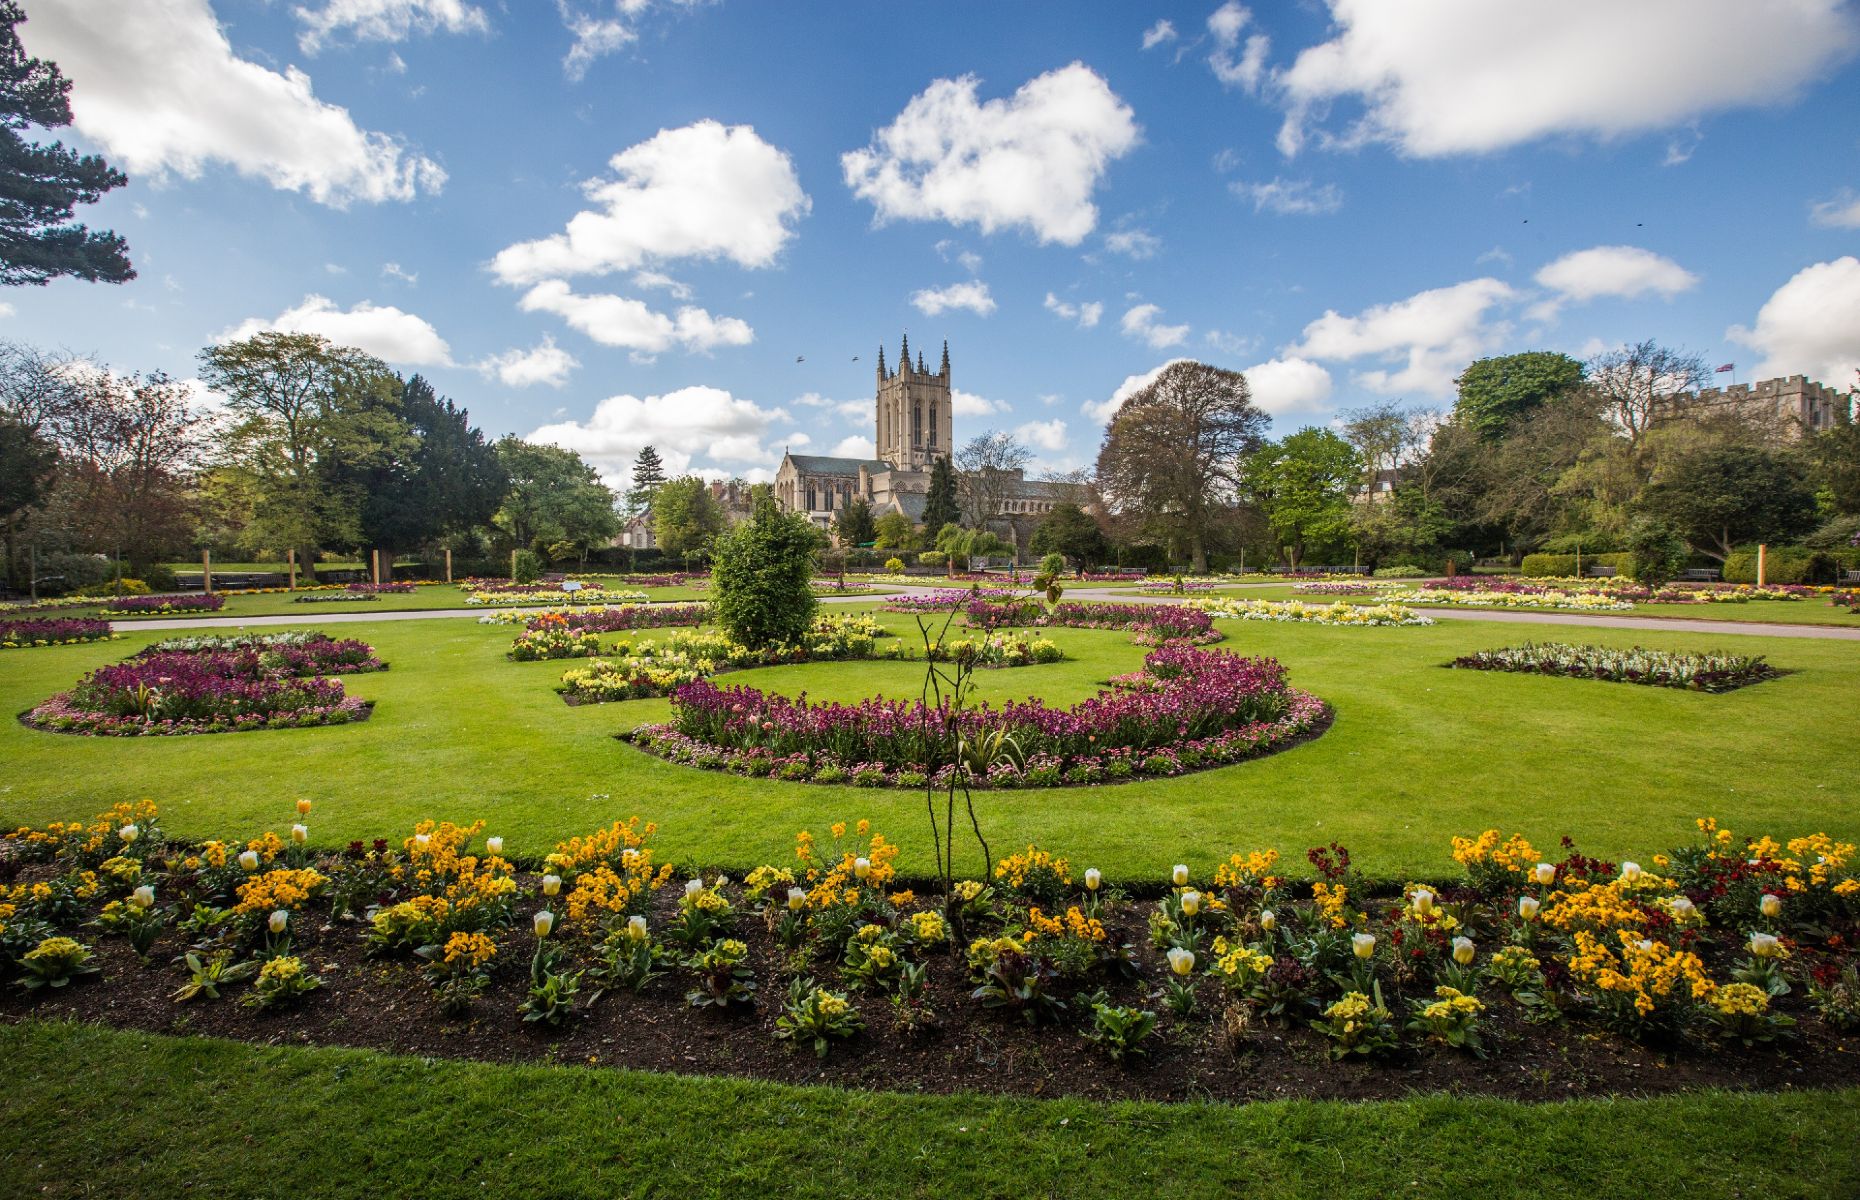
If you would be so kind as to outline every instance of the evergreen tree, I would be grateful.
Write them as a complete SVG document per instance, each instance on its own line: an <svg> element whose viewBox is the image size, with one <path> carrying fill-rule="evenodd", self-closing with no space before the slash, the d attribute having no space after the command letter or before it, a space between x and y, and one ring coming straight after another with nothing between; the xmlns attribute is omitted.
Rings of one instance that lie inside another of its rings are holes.
<svg viewBox="0 0 1860 1200"><path fill-rule="evenodd" d="M811 589L814 552L820 547L821 535L803 515L781 512L771 498L760 498L753 517L716 539L712 580L712 606L716 621L733 639L755 650L770 645L799 645L812 624L818 602Z"/></svg>
<svg viewBox="0 0 1860 1200"><path fill-rule="evenodd" d="M940 531L944 525L961 520L957 491L957 483L951 460L946 456L937 458L933 464L924 513L923 525L926 531Z"/></svg>
<svg viewBox="0 0 1860 1200"><path fill-rule="evenodd" d="M841 546L852 547L874 542L877 535L876 523L868 503L862 498L855 498L835 516L835 531Z"/></svg>
<svg viewBox="0 0 1860 1200"><path fill-rule="evenodd" d="M33 125L51 130L71 124L70 85L55 64L27 56L15 28L27 18L15 0L0 0L0 285L42 285L60 276L119 284L135 278L125 239L111 231L95 232L71 221L76 205L95 203L104 193L126 184L127 178L98 155L80 155L56 142L48 146L26 141L19 132Z"/></svg>
<svg viewBox="0 0 1860 1200"><path fill-rule="evenodd" d="M439 396L422 376L414 375L400 387L399 415L415 438L409 450L366 471L362 483L365 491L360 520L363 545L381 549L385 563L391 563L395 551L425 546L489 523L502 501L509 482L496 451L481 430L471 426L468 412Z"/></svg>
<svg viewBox="0 0 1860 1200"><path fill-rule="evenodd" d="M1546 403L1579 387L1584 381L1585 365L1569 356L1556 352L1534 351L1481 359L1469 364L1456 381L1458 394L1453 417L1488 442L1501 438L1519 422Z"/></svg>
<svg viewBox="0 0 1860 1200"><path fill-rule="evenodd" d="M661 460L654 446L645 445L636 456L632 474L632 486L626 498L629 509L636 514L650 509L655 492L668 481Z"/></svg>

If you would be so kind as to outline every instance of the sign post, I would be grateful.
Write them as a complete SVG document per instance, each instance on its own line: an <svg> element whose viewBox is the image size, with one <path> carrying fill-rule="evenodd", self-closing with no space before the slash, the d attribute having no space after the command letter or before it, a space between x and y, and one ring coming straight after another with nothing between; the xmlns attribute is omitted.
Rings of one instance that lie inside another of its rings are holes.
<svg viewBox="0 0 1860 1200"><path fill-rule="evenodd" d="M289 590L293 591L296 589L297 571L295 552L294 548L287 551L287 566L289 577Z"/></svg>
<svg viewBox="0 0 1860 1200"><path fill-rule="evenodd" d="M444 550L445 556L445 562L446 582L449 584L453 582L452 550L449 546Z"/></svg>
<svg viewBox="0 0 1860 1200"><path fill-rule="evenodd" d="M203 591L207 594L213 594L211 559L210 548L202 551L203 575Z"/></svg>

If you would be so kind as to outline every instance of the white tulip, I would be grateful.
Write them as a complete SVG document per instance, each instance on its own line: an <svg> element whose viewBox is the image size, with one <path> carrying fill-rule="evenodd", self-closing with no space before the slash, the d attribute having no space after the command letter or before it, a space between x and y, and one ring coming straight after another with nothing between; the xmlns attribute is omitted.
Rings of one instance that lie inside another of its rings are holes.
<svg viewBox="0 0 1860 1200"><path fill-rule="evenodd" d="M1176 946L1167 952L1167 959L1172 970L1176 975L1186 977L1193 971L1196 961L1196 957L1193 952Z"/></svg>
<svg viewBox="0 0 1860 1200"><path fill-rule="evenodd" d="M1189 869L1186 864L1176 864L1172 871L1172 881L1177 886L1185 886L1189 880Z"/></svg>
<svg viewBox="0 0 1860 1200"><path fill-rule="evenodd" d="M1781 915L1782 907L1782 902L1779 896L1772 893L1764 893L1760 899L1759 906L1761 915L1767 918L1775 918Z"/></svg>
<svg viewBox="0 0 1860 1200"><path fill-rule="evenodd" d="M1747 948L1752 955L1758 958L1770 958L1778 955L1781 951L1780 940L1774 935L1760 932L1752 934L1747 944Z"/></svg>
<svg viewBox="0 0 1860 1200"><path fill-rule="evenodd" d="M1537 884L1547 886L1555 882L1556 868L1552 863L1541 862L1535 865L1533 873L1534 880Z"/></svg>
<svg viewBox="0 0 1860 1200"><path fill-rule="evenodd" d="M1374 955L1376 944L1376 936L1365 933L1357 933L1352 936L1352 949L1356 957L1363 959L1369 959Z"/></svg>
<svg viewBox="0 0 1860 1200"><path fill-rule="evenodd" d="M643 915L634 915L629 918L627 929L628 938L634 941L642 942L648 939L649 933L647 921Z"/></svg>
<svg viewBox="0 0 1860 1200"><path fill-rule="evenodd" d="M1536 919L1541 904L1536 898L1529 896L1523 896L1519 898L1518 911L1520 918L1528 922Z"/></svg>
<svg viewBox="0 0 1860 1200"><path fill-rule="evenodd" d="M257 870L260 864L259 854L255 851L248 849L238 855L237 861L240 867L248 872Z"/></svg>
<svg viewBox="0 0 1860 1200"><path fill-rule="evenodd" d="M1272 910L1266 909L1260 913L1259 920L1262 930L1269 933L1276 929L1277 922L1276 915Z"/></svg>
<svg viewBox="0 0 1860 1200"><path fill-rule="evenodd" d="M306 843L308 831L306 825L300 823L292 825L291 835L293 842L299 844Z"/></svg>
<svg viewBox="0 0 1860 1200"><path fill-rule="evenodd" d="M1476 955L1476 945L1470 938L1463 936L1452 939L1452 957L1457 964L1463 966L1471 965Z"/></svg>
<svg viewBox="0 0 1860 1200"><path fill-rule="evenodd" d="M1426 889L1417 889L1412 896L1412 906L1417 917L1425 918L1432 915L1435 911L1435 894Z"/></svg>
<svg viewBox="0 0 1860 1200"><path fill-rule="evenodd" d="M562 881L559 876L551 874L541 877L541 890L543 895L553 897L561 893Z"/></svg>
<svg viewBox="0 0 1860 1200"><path fill-rule="evenodd" d="M686 896L694 896L704 890L704 884L702 878L695 878L687 881L685 887L685 892Z"/></svg>
<svg viewBox="0 0 1860 1200"><path fill-rule="evenodd" d="M268 928L273 935L285 933L291 916L288 910L278 909L272 911L268 919Z"/></svg>
<svg viewBox="0 0 1860 1200"><path fill-rule="evenodd" d="M868 878L871 872L871 864L869 858L859 857L854 860L854 875L861 880Z"/></svg>
<svg viewBox="0 0 1860 1200"><path fill-rule="evenodd" d="M1198 914L1202 897L1198 891L1191 890L1182 893L1180 900L1181 910L1184 916L1192 918Z"/></svg>
<svg viewBox="0 0 1860 1200"><path fill-rule="evenodd" d="M155 897L155 889L150 885L143 885L135 888L131 895L131 901L137 908L148 909L153 905Z"/></svg>
<svg viewBox="0 0 1860 1200"><path fill-rule="evenodd" d="M1669 903L1669 909L1675 919L1689 919L1696 913L1696 906L1686 897L1682 895L1673 898Z"/></svg>
<svg viewBox="0 0 1860 1200"><path fill-rule="evenodd" d="M533 929L536 937L540 939L548 937L554 926L554 916L548 909L537 911L533 918Z"/></svg>
<svg viewBox="0 0 1860 1200"><path fill-rule="evenodd" d="M1620 881L1631 885L1639 881L1643 873L1642 869L1638 863L1631 861L1624 861L1621 865Z"/></svg>
<svg viewBox="0 0 1860 1200"><path fill-rule="evenodd" d="M799 911L804 907L807 901L807 893L804 889L797 887L790 887L787 894L787 907L792 911Z"/></svg>
<svg viewBox="0 0 1860 1200"><path fill-rule="evenodd" d="M424 848L430 844L430 835L422 833L417 833L414 837L414 841L417 846Z"/></svg>
<svg viewBox="0 0 1860 1200"><path fill-rule="evenodd" d="M501 836L487 837L486 844L487 852L494 856L502 856L504 845L504 841Z"/></svg>
<svg viewBox="0 0 1860 1200"><path fill-rule="evenodd" d="M1101 872L1096 868L1088 868L1084 874L1084 883L1088 891L1096 892L1100 887L1102 878Z"/></svg>
<svg viewBox="0 0 1860 1200"><path fill-rule="evenodd" d="M622 864L630 864L639 857L639 852L635 849L631 847L622 848L621 854Z"/></svg>
<svg viewBox="0 0 1860 1200"><path fill-rule="evenodd" d="M139 828L133 824L127 824L119 830L119 837L126 845L135 842L140 835Z"/></svg>

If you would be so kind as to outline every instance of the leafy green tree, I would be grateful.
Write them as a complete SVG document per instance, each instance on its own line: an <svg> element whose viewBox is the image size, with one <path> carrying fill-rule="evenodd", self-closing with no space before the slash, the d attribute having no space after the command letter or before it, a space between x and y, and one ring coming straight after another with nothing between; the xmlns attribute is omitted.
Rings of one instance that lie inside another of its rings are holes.
<svg viewBox="0 0 1860 1200"><path fill-rule="evenodd" d="M1453 418L1489 442L1503 436L1516 422L1547 402L1578 388L1584 380L1584 364L1562 353L1535 351L1481 359L1470 364L1458 378L1458 396Z"/></svg>
<svg viewBox="0 0 1860 1200"><path fill-rule="evenodd" d="M919 545L917 530L908 517L901 512L891 511L877 517L874 526L874 546L878 549L908 551L917 549Z"/></svg>
<svg viewBox="0 0 1860 1200"><path fill-rule="evenodd" d="M1249 498L1259 508L1286 552L1291 566L1297 568L1311 542L1337 544L1349 536L1352 516L1351 489L1359 482L1362 468L1360 456L1347 442L1327 429L1307 428L1262 448L1247 459L1242 483Z"/></svg>
<svg viewBox="0 0 1860 1200"><path fill-rule="evenodd" d="M957 481L953 465L946 455L934 460L925 505L923 524L925 531L939 531L947 524L961 520Z"/></svg>
<svg viewBox="0 0 1860 1200"><path fill-rule="evenodd" d="M1788 540L1813 530L1817 522L1814 496L1798 463L1786 453L1756 446L1720 445L1689 453L1664 466L1664 474L1643 492L1639 506L1646 516L1670 525L1693 550L1721 561L1739 544Z"/></svg>
<svg viewBox="0 0 1860 1200"><path fill-rule="evenodd" d="M1054 505L1042 518L1031 535L1030 551L1039 555L1059 554L1073 561L1082 572L1094 564L1103 561L1110 551L1109 543L1097 521L1076 504L1060 503Z"/></svg>
<svg viewBox="0 0 1860 1200"><path fill-rule="evenodd" d="M1809 443L1810 460L1813 465L1813 481L1833 514L1860 514L1860 424L1843 421L1815 436Z"/></svg>
<svg viewBox="0 0 1860 1200"><path fill-rule="evenodd" d="M18 542L28 517L48 500L58 463L57 447L21 422L0 414L0 531L4 531L6 575L16 582Z"/></svg>
<svg viewBox="0 0 1860 1200"><path fill-rule="evenodd" d="M936 549L944 555L950 570L967 570L975 557L1013 553L1013 545L990 530L981 529L969 530L951 522L942 527L936 540Z"/></svg>
<svg viewBox="0 0 1860 1200"><path fill-rule="evenodd" d="M1164 369L1153 382L1126 400L1109 424L1096 462L1097 483L1118 509L1166 532L1171 541L1186 551L1196 572L1206 572L1209 543L1234 500L1242 458L1259 446L1269 419L1250 400L1250 388L1243 374L1195 362L1177 362Z"/></svg>
<svg viewBox="0 0 1860 1200"><path fill-rule="evenodd" d="M780 644L799 645L811 626L818 602L811 589L815 553L823 544L822 534L802 514L782 512L770 498L760 499L750 519L723 533L713 544L712 605L717 622L732 638L753 649Z"/></svg>
<svg viewBox="0 0 1860 1200"><path fill-rule="evenodd" d="M728 520L705 480L696 476L685 476L662 484L656 489L652 507L654 537L659 547L668 555L679 556L691 551L705 549L715 537L727 528Z"/></svg>
<svg viewBox="0 0 1860 1200"><path fill-rule="evenodd" d="M578 548L583 558L588 548L610 542L620 529L613 491L600 481L597 471L573 451L554 446L527 442L508 434L495 444L496 453L510 485L492 522L515 548L546 552L549 546L565 542Z"/></svg>
<svg viewBox="0 0 1860 1200"><path fill-rule="evenodd" d="M440 397L423 377L415 375L400 386L398 412L413 437L407 450L364 470L360 482L363 493L360 517L362 545L381 549L384 566L391 563L397 551L430 545L489 523L500 507L509 483L494 445L470 423L467 411Z"/></svg>
<svg viewBox="0 0 1860 1200"><path fill-rule="evenodd" d="M106 193L127 183L127 178L97 155L80 155L56 142L48 146L26 141L19 132L34 126L53 129L71 125L70 86L55 64L26 56L16 28L27 19L16 0L0 0L0 285L42 285L61 276L119 284L135 278L125 239L111 231L94 232L71 220L78 205L95 203Z"/></svg>
<svg viewBox="0 0 1860 1200"><path fill-rule="evenodd" d="M629 513L638 514L649 510L656 492L667 480L661 459L654 446L646 445L637 454L632 473L631 488L626 497Z"/></svg>
<svg viewBox="0 0 1860 1200"><path fill-rule="evenodd" d="M862 498L855 497L839 511L835 518L835 532L841 546L852 547L874 542L877 536L876 525L869 504Z"/></svg>
<svg viewBox="0 0 1860 1200"><path fill-rule="evenodd" d="M353 484L357 475L388 462L411 449L411 434L399 415L399 380L379 359L355 349L336 346L319 335L265 331L244 340L208 347L199 354L202 381L225 399L235 421L222 446L222 463L245 473L256 500L244 534L249 550L295 547L306 570L312 570L322 545L354 546L360 543L361 489Z"/></svg>
<svg viewBox="0 0 1860 1200"><path fill-rule="evenodd" d="M1626 548L1629 555L1629 574L1638 582L1651 589L1657 589L1675 578L1684 567L1687 555L1686 545L1670 526L1660 522L1642 520L1631 527L1626 538Z"/></svg>

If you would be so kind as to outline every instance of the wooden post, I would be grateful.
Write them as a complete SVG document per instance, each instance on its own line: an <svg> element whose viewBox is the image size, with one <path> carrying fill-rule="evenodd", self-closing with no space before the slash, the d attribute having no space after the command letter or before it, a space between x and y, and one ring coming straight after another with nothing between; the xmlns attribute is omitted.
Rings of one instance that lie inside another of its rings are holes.
<svg viewBox="0 0 1860 1200"><path fill-rule="evenodd" d="M453 581L452 550L448 546L444 551L445 557L445 563L446 581L449 585Z"/></svg>
<svg viewBox="0 0 1860 1200"><path fill-rule="evenodd" d="M511 552L510 573L510 578L514 584L516 576L517 551L514 547Z"/></svg>
<svg viewBox="0 0 1860 1200"><path fill-rule="evenodd" d="M295 552L294 548L287 550L287 567L289 575L289 590L294 591L296 587L297 571Z"/></svg>
<svg viewBox="0 0 1860 1200"><path fill-rule="evenodd" d="M371 549L371 580L374 585L379 586L381 579L381 553L379 547Z"/></svg>
<svg viewBox="0 0 1860 1200"><path fill-rule="evenodd" d="M1766 580L1766 554L1767 548L1766 544L1758 544L1756 583L1758 587L1764 587Z"/></svg>
<svg viewBox="0 0 1860 1200"><path fill-rule="evenodd" d="M203 554L203 591L207 594L213 593L210 549L204 549Z"/></svg>

